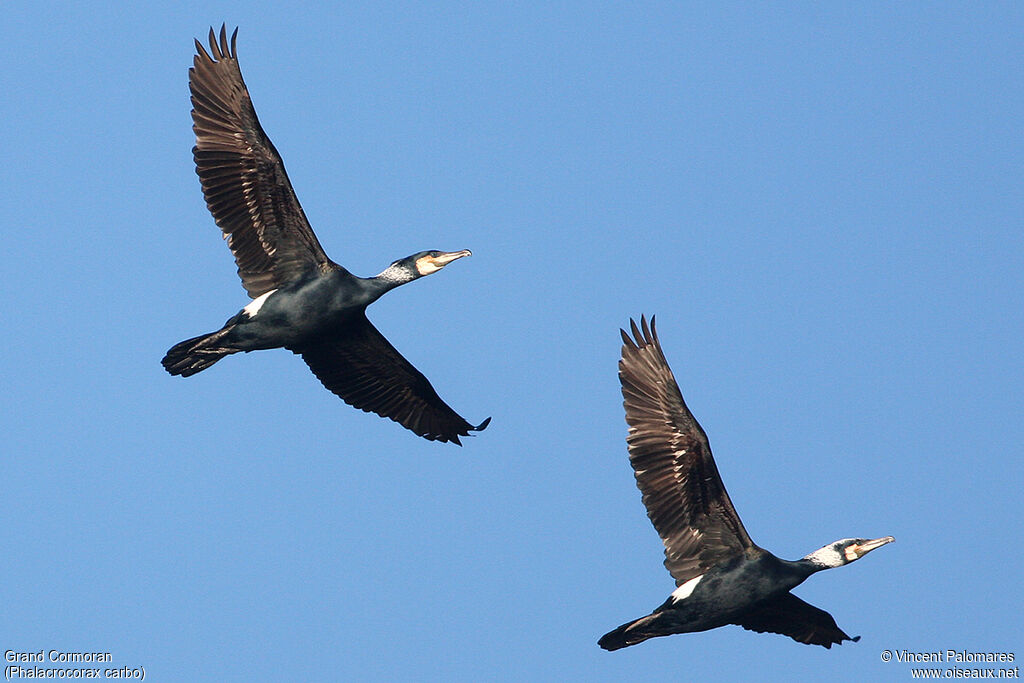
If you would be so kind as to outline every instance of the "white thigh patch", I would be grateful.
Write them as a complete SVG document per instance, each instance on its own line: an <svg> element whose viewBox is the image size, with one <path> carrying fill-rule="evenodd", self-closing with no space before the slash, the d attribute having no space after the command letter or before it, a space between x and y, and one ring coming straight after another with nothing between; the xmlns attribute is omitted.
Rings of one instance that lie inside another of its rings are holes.
<svg viewBox="0 0 1024 683"><path fill-rule="evenodd" d="M255 317L269 296L278 290L274 289L267 292L259 296L243 308L243 311L251 318Z"/></svg>
<svg viewBox="0 0 1024 683"><path fill-rule="evenodd" d="M676 589L671 595L674 602L677 602L690 596L698 584L702 579L704 575L700 575L685 582Z"/></svg>

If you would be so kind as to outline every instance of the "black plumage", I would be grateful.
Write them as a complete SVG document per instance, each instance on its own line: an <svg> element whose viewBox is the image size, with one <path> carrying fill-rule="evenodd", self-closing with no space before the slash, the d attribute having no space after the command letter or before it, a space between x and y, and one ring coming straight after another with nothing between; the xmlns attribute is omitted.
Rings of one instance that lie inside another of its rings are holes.
<svg viewBox="0 0 1024 683"><path fill-rule="evenodd" d="M375 278L356 277L328 258L299 205L279 154L260 126L237 62L236 30L229 40L223 25L219 37L209 31L209 53L198 40L193 68L188 71L195 136L194 159L207 205L234 255L243 286L254 301L230 319L220 330L181 342L170 349L162 362L170 374L188 376L200 372L228 354L280 347L300 354L325 387L353 406L392 419L424 438L460 444L459 437L485 428L490 418L474 427L442 401L427 379L414 368L366 318L365 308L390 289L432 273L472 252L423 251L395 262Z"/></svg>
<svg viewBox="0 0 1024 683"><path fill-rule="evenodd" d="M639 326L631 320L632 337L622 329L623 348L619 371L627 423L629 458L649 517L665 545L665 566L676 581L677 590L650 615L627 623L600 638L599 645L606 650L615 650L658 636L707 630L734 623L752 631L779 633L804 643L830 647L850 638L828 613L808 604L789 592L816 571L846 565L894 538L839 540L797 561L782 560L752 542L736 512L722 482L705 433L687 407L662 350L652 317L650 327L643 317Z"/></svg>

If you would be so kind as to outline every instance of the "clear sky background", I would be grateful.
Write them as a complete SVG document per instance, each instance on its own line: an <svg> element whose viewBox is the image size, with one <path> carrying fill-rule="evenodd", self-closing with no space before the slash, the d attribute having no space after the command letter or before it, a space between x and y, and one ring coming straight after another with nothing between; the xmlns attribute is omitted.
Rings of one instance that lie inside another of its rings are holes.
<svg viewBox="0 0 1024 683"><path fill-rule="evenodd" d="M110 651L115 666L144 666L151 681L335 681L910 680L910 665L880 662L882 650L1024 652L1021 587L1022 398L1024 11L1019 3L384 3L215 2L5 3L0 11L2 297L0 650ZM189 380L167 376L158 361L174 342L217 328L248 301L194 176L188 78L195 38L223 22L239 27L239 59L257 110L330 257L366 276L419 249L472 249L475 256L387 295L368 311L373 322L467 420L494 422L462 448L427 442L389 421L351 409L321 387L299 358L281 350L234 356ZM674 587L629 468L617 371L620 326L642 313L657 315L662 343L690 406L708 433L726 486L755 543L792 560L840 537L894 535L898 540L849 567L819 574L795 591L863 640L828 651L734 628L657 639L611 654L596 647L601 634L658 606Z"/></svg>

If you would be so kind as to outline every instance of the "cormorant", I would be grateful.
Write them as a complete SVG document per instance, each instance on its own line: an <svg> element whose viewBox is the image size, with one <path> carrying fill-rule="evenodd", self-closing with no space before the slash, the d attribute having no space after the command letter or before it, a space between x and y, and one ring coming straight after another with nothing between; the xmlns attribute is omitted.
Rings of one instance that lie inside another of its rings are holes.
<svg viewBox="0 0 1024 683"><path fill-rule="evenodd" d="M161 363L173 375L191 376L231 353L283 347L301 356L325 387L354 407L392 419L425 439L460 444L459 437L486 428L490 418L474 427L441 400L426 378L414 368L366 318L365 308L390 289L438 271L455 260L472 254L467 250L453 252L423 251L394 262L376 277L361 279L327 258L294 193L279 153L261 128L239 68L236 46L237 28L229 41L222 25L218 42L212 27L209 36L210 53L196 40L197 53L189 77L196 144L192 151L207 205L234 255L242 283L253 301L226 322L220 330L181 342L170 349Z"/></svg>
<svg viewBox="0 0 1024 683"><path fill-rule="evenodd" d="M649 517L665 544L665 566L676 581L677 589L653 613L620 626L599 639L600 647L613 651L658 636L708 630L733 623L749 630L782 634L802 643L831 647L851 638L840 629L831 615L799 599L789 591L816 572L844 565L895 539L891 536L875 539L843 539L830 544L796 561L782 560L752 542L735 511L719 475L705 433L687 407L663 353L652 316L650 327L642 316L640 330L631 319L632 338L622 329L623 346L619 370L627 422L629 458Z"/></svg>

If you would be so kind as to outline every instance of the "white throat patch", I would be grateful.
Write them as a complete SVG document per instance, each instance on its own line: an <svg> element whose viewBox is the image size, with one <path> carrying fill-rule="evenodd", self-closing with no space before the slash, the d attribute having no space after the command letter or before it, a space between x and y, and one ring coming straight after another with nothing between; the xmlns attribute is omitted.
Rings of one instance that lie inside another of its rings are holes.
<svg viewBox="0 0 1024 683"><path fill-rule="evenodd" d="M443 267L443 265L439 265L430 257L423 257L415 262L416 269L420 276L425 276L438 271Z"/></svg>
<svg viewBox="0 0 1024 683"><path fill-rule="evenodd" d="M824 567L829 568L836 568L848 563L836 549L833 544L812 552L804 558Z"/></svg>
<svg viewBox="0 0 1024 683"><path fill-rule="evenodd" d="M680 601L689 597L702 579L704 575L700 575L685 582L672 592L670 597L676 602Z"/></svg>
<svg viewBox="0 0 1024 683"><path fill-rule="evenodd" d="M255 317L266 301L277 289L273 289L259 296L243 308L243 311L251 318Z"/></svg>

